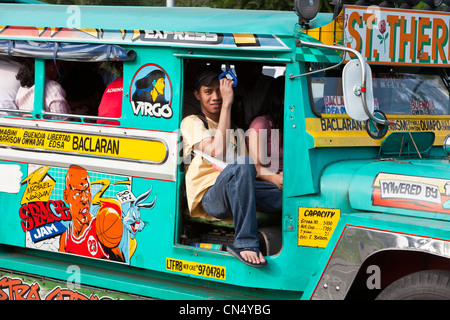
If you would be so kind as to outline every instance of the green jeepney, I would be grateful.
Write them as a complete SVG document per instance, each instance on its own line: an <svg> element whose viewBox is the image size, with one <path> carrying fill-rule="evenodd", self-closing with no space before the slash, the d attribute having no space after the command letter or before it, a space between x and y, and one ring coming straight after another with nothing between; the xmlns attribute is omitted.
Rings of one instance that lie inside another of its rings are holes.
<svg viewBox="0 0 450 320"><path fill-rule="evenodd" d="M0 286L0 299L129 299L140 298L173 299L401 299L409 289L407 278L419 279L419 297L449 297L449 287L441 286L439 279L450 279L450 153L449 46L448 41L450 15L445 12L358 6L344 6L334 14L319 13L310 17L302 16L302 3L293 12L229 10L225 9L0 4L0 61L33 59L35 76L34 108L27 110L12 110L0 105ZM233 225L228 221L211 221L191 218L186 207L180 124L192 105L192 78L196 63L217 63L231 70L238 63L261 66L265 77L285 77L283 149L283 211L280 215L258 214L261 243L269 264L263 268L250 268L231 256L224 248L233 241ZM123 85L117 89L121 110L118 116L107 116L85 111L101 99L87 96L92 77L77 78L78 93L64 86L72 113L49 112L45 107L46 62L60 63L60 78L69 78L69 70L93 70L121 78L118 68L123 70ZM143 82L155 74L165 80L160 101L135 98ZM74 209L87 196L84 212L95 221L79 238L73 234ZM87 173L90 187L69 197L68 175Z"/></svg>

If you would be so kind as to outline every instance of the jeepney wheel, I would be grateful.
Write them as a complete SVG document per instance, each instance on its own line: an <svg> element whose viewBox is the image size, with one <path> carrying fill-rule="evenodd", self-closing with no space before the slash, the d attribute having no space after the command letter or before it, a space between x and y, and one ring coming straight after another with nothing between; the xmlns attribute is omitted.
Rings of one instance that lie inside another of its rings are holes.
<svg viewBox="0 0 450 320"><path fill-rule="evenodd" d="M399 279L389 285L377 296L376 300L450 300L450 272L442 270L429 270L425 271L422 271L410 274Z"/></svg>
<svg viewBox="0 0 450 320"><path fill-rule="evenodd" d="M370 119L368 119L365 123L365 128L369 136L374 139L382 139L387 134L388 130L388 126L386 125L380 124ZM387 118L385 114L380 110L375 110L373 114L375 118L386 120Z"/></svg>

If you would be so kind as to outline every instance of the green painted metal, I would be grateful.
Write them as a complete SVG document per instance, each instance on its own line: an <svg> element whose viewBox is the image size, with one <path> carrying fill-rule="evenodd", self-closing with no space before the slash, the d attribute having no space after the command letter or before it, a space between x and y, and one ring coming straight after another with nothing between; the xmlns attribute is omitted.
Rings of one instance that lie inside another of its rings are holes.
<svg viewBox="0 0 450 320"><path fill-rule="evenodd" d="M137 196L151 189L157 200L154 209L142 209L141 214L146 227L136 235L136 248L126 264L104 261L26 247L26 241L20 214L21 201L26 185L24 180L19 193L0 192L0 202L5 213L0 226L0 265L2 269L63 281L70 280L69 267L75 265L79 267L83 285L151 298L166 299L309 299L346 226L350 225L421 234L448 240L448 214L375 205L372 201L374 182L379 174L387 172L399 176L450 179L447 160L441 155L436 159L438 153L434 146L427 159L399 157L389 160L379 159L379 146L317 146L318 137L308 131L308 125L316 118L311 110L307 76L286 81L285 108L283 213L279 218L282 237L282 250L277 254L267 257L268 265L263 268L249 268L227 253L184 245L181 240L183 172L181 166L174 164L170 178L146 177L146 171L138 168L135 173L123 173L121 168L102 167L94 156L90 165L83 157L75 158L87 167L92 181L106 179L118 188L107 198L114 198L116 193L124 190L119 182L129 179L132 193ZM292 12L246 11L202 8L80 7L81 28L113 30L149 30L250 34L276 36L285 45L279 50L257 50L253 47L231 47L223 48L190 44L119 43L136 52L136 59L124 63L123 110L120 129L96 129L95 125L64 123L58 127L62 131L75 128L82 133L88 128L97 135L120 132L123 137L144 132L149 136L156 134L175 136L174 141L169 142L171 149L179 140L179 129L182 113L184 65L185 60L205 58L253 61L261 61L286 66L286 76L306 73L306 62L339 62L341 58L338 53L295 47L295 37L311 38L296 32L297 16ZM170 82L172 116L166 119L136 114L130 103L133 84L140 69L156 66L165 71ZM66 27L70 14L68 6L38 6L0 5L0 19L2 25L59 28ZM326 245L320 246L299 245L300 226L305 223L300 215L302 208L340 209L340 219ZM51 174L59 188L52 193L52 200L63 199L65 176L69 164L62 164L50 154L47 159ZM0 156L10 157L0 162L1 166L17 164L25 179L36 168L46 165L45 161L35 155L32 161L15 160L18 154L13 155L2 149ZM42 108L44 60L37 60L37 106ZM227 277L204 276L199 266L224 268ZM330 15L318 16L319 25L329 23ZM188 267L181 271L173 266L178 263ZM35 118L31 123L38 127L43 125ZM170 155L175 158L177 151L170 149ZM120 166L126 167L130 164L123 161ZM93 42L102 42L98 38L92 37ZM446 221L440 229L438 221ZM29 122L19 123L25 127Z"/></svg>
<svg viewBox="0 0 450 320"><path fill-rule="evenodd" d="M39 26L43 24L47 27L65 27L71 22L74 14L80 14L79 28L90 28L112 30L122 29L129 30L154 30L196 32L232 33L240 33L263 34L292 37L297 19L295 12L273 11L245 10L217 9L200 7L184 8L174 7L170 8L152 7L122 7L108 6L106 11L104 6L31 5L23 6L8 4L1 4L0 19L3 25L17 25L19 20L22 26Z"/></svg>
<svg viewBox="0 0 450 320"><path fill-rule="evenodd" d="M10 3L27 4L48 4L46 3L41 1L35 0L2 0L0 3Z"/></svg>
<svg viewBox="0 0 450 320"><path fill-rule="evenodd" d="M301 46L296 48L296 61L302 61L316 63L322 63L329 64L333 63L337 64L337 63L341 62L342 58L335 51L331 49L321 48L315 47ZM295 36L301 40L315 43L319 41L312 37L300 31Z"/></svg>

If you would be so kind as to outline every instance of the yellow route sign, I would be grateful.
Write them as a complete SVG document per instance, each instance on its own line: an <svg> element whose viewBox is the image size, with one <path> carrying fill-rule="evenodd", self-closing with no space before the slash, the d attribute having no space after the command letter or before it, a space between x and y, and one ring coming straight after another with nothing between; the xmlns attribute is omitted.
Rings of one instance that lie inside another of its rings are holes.
<svg viewBox="0 0 450 320"><path fill-rule="evenodd" d="M0 146L50 151L71 155L75 154L90 155L107 158L128 159L160 163L164 162L167 157L167 148L163 141L155 139L147 139L136 137L122 137L103 135L87 134L68 132L62 132L50 130L45 130L4 127L0 126Z"/></svg>

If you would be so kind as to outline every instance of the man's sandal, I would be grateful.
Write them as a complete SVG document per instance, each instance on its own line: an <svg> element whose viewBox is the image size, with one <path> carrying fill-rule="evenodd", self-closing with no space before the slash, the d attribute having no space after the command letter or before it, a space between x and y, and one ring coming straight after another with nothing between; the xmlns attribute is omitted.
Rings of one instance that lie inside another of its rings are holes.
<svg viewBox="0 0 450 320"><path fill-rule="evenodd" d="M259 263L253 263L245 260L240 254L240 252L245 251L252 251L256 253L257 253L258 257L260 256L260 252L259 248L255 247L241 248L236 248L232 245L228 245L227 247L227 251L238 259L245 264L254 267L262 267L266 265L267 263L267 259L263 262Z"/></svg>

